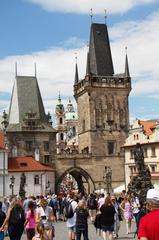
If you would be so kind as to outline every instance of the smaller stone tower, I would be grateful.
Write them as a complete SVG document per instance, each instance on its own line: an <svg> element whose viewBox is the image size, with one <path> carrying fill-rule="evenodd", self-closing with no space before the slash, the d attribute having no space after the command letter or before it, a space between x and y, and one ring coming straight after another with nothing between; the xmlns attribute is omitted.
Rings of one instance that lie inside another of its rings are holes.
<svg viewBox="0 0 159 240"><path fill-rule="evenodd" d="M57 132L56 136L57 152L58 153L59 153L65 149L66 132L65 123L65 112L64 105L62 103L60 94L59 92L58 102L56 106L55 114L56 118L56 128Z"/></svg>

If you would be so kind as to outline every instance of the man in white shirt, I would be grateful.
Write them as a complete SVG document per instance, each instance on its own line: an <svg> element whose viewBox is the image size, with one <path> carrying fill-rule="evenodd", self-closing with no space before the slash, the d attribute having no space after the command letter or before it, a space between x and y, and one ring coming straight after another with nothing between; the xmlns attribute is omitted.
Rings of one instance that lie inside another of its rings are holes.
<svg viewBox="0 0 159 240"><path fill-rule="evenodd" d="M76 228L75 230L76 220L76 215L75 210L77 206L77 203L74 199L74 193L70 193L69 196L69 197L68 201L72 202L70 203L72 206L74 214L73 217L67 219L67 223L68 233L69 240L75 240L75 236Z"/></svg>

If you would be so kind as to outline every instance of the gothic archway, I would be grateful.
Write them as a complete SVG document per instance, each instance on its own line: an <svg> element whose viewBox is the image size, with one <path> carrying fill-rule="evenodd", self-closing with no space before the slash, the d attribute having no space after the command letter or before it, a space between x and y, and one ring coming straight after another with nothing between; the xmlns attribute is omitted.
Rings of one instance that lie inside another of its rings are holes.
<svg viewBox="0 0 159 240"><path fill-rule="evenodd" d="M60 186L65 176L68 174L72 175L72 177L76 180L78 187L79 192L84 193L82 194L86 193L88 194L94 191L95 189L95 185L93 180L89 174L83 169L79 167L72 167L68 169L67 169L62 175L57 178L56 183L55 189L57 193L60 191Z"/></svg>

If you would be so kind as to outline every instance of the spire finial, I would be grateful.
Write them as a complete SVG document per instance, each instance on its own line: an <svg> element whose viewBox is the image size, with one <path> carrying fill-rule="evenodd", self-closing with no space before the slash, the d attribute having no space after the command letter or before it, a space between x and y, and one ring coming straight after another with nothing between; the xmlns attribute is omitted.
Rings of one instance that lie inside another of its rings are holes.
<svg viewBox="0 0 159 240"><path fill-rule="evenodd" d="M75 59L77 65L77 53L75 51Z"/></svg>
<svg viewBox="0 0 159 240"><path fill-rule="evenodd" d="M17 62L15 62L15 75L17 78Z"/></svg>
<svg viewBox="0 0 159 240"><path fill-rule="evenodd" d="M37 74L36 63L34 63L35 75L36 78L37 76Z"/></svg>
<svg viewBox="0 0 159 240"><path fill-rule="evenodd" d="M125 47L125 52L127 55L127 51L128 47L126 45Z"/></svg>
<svg viewBox="0 0 159 240"><path fill-rule="evenodd" d="M90 11L91 23L93 23L93 11L91 7Z"/></svg>
<svg viewBox="0 0 159 240"><path fill-rule="evenodd" d="M107 22L107 10L105 8L104 10L105 16L104 14L105 21L105 25Z"/></svg>
<svg viewBox="0 0 159 240"><path fill-rule="evenodd" d="M59 94L58 99L61 100L60 92L59 90Z"/></svg>

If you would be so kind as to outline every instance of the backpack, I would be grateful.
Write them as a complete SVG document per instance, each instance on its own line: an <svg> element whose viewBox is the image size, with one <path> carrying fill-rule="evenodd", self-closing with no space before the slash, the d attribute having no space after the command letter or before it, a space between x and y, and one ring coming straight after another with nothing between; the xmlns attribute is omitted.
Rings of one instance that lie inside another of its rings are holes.
<svg viewBox="0 0 159 240"><path fill-rule="evenodd" d="M25 214L23 208L19 206L16 206L12 208L10 218L9 223L15 226L24 225L25 219Z"/></svg>
<svg viewBox="0 0 159 240"><path fill-rule="evenodd" d="M96 209L97 207L96 201L92 196L89 200L88 205L90 209Z"/></svg>
<svg viewBox="0 0 159 240"><path fill-rule="evenodd" d="M68 219L73 217L74 215L74 213L72 205L70 201L69 200L66 204L65 211L65 217Z"/></svg>

